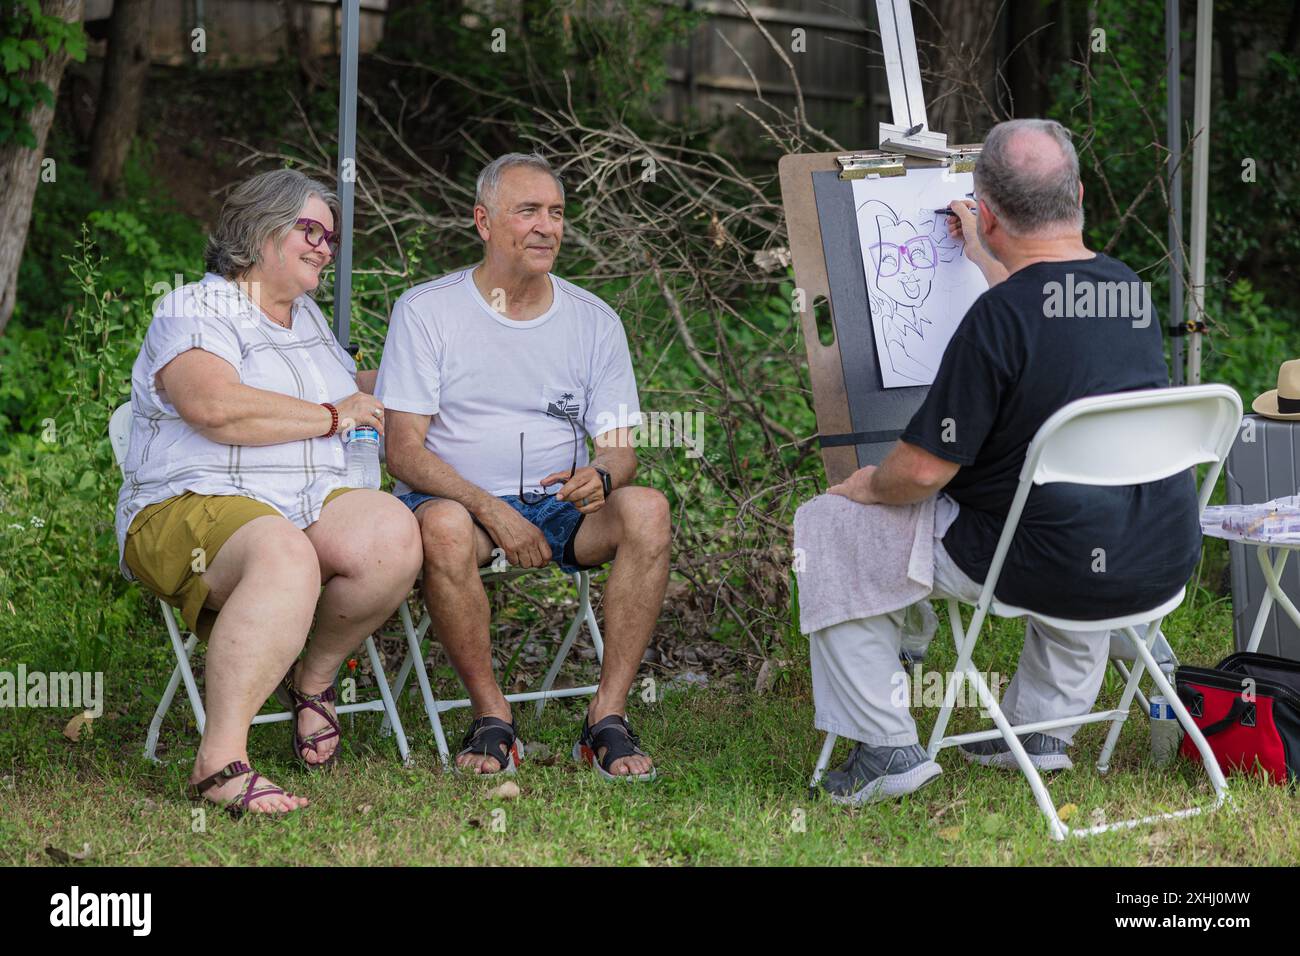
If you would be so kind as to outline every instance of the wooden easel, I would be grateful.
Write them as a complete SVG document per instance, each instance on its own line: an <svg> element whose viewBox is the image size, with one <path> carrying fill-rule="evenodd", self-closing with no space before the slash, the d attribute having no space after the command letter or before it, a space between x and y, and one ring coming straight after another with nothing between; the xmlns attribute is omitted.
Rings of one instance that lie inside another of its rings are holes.
<svg viewBox="0 0 1300 956"><path fill-rule="evenodd" d="M894 122L879 124L881 149L849 154L826 153L785 155L779 162L779 175L798 296L796 302L807 353L824 466L830 483L837 483L865 464L878 464L924 398L928 386L883 389L879 372L851 185L853 179L906 175L909 169L951 168L959 173L973 169L980 145L948 146L946 135L928 129L908 0L877 0ZM817 320L818 311L824 312L834 340L823 346Z"/></svg>

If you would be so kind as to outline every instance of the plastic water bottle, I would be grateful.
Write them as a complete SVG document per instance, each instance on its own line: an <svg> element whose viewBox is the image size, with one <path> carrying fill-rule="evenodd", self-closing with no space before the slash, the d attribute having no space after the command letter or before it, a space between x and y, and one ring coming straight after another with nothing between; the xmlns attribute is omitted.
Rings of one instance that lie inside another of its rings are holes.
<svg viewBox="0 0 1300 956"><path fill-rule="evenodd" d="M938 625L938 619L929 601L918 601L905 609L901 635L900 662L908 674L912 673L916 664L923 662Z"/></svg>
<svg viewBox="0 0 1300 956"><path fill-rule="evenodd" d="M376 429L369 427L359 427L349 431L345 436L346 450L347 487L376 489L380 488L379 437Z"/></svg>
<svg viewBox="0 0 1300 956"><path fill-rule="evenodd" d="M1176 718L1172 707L1163 695L1154 695L1149 698L1152 760L1156 766L1165 766L1172 762L1179 749L1183 732L1182 728Z"/></svg>

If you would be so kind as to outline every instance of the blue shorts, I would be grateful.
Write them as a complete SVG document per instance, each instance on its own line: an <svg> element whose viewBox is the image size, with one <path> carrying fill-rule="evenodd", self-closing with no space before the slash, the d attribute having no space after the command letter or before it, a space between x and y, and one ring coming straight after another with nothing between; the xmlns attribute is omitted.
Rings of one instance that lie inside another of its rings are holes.
<svg viewBox="0 0 1300 956"><path fill-rule="evenodd" d="M516 495L497 496L508 504L542 532L550 549L552 561L563 571L570 574L599 567L578 564L574 552L574 539L585 517L572 503L551 497L535 504L526 504ZM426 501L435 500L437 496L413 491L397 497L413 512ZM477 518L472 518L478 527L483 527Z"/></svg>

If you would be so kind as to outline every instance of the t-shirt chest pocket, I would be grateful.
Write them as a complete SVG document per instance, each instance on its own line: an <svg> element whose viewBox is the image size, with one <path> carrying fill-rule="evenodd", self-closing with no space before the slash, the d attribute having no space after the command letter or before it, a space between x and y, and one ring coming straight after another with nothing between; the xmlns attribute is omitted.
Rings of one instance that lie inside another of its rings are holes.
<svg viewBox="0 0 1300 956"><path fill-rule="evenodd" d="M549 417L564 421L582 422L586 406L586 389L579 383L566 384L562 382L542 386L537 407Z"/></svg>

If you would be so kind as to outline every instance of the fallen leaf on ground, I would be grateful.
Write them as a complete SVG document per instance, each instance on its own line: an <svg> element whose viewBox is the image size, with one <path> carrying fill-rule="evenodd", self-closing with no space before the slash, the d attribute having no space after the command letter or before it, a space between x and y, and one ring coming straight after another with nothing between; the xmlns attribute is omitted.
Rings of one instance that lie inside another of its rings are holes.
<svg viewBox="0 0 1300 956"><path fill-rule="evenodd" d="M1165 846L1172 842L1172 838L1171 834L1164 830L1157 829L1148 833L1143 836L1143 842L1148 846L1157 848Z"/></svg>
<svg viewBox="0 0 1300 956"><path fill-rule="evenodd" d="M364 804L359 807L359 812L363 815L367 815L371 812L372 808L372 804Z"/></svg>
<svg viewBox="0 0 1300 956"><path fill-rule="evenodd" d="M962 829L959 825L942 829L938 831L938 836L947 841L955 841L961 836Z"/></svg>
<svg viewBox="0 0 1300 956"><path fill-rule="evenodd" d="M487 792L486 796L491 799L513 799L519 797L521 792L517 783L509 780Z"/></svg>
<svg viewBox="0 0 1300 956"><path fill-rule="evenodd" d="M92 718L88 713L83 713L73 717L65 726L63 733L69 740L78 741L83 737L89 737L93 734Z"/></svg>
<svg viewBox="0 0 1300 956"><path fill-rule="evenodd" d="M1076 803L1067 803L1059 808L1057 812L1059 818L1062 822L1066 821L1076 813L1079 809Z"/></svg>

